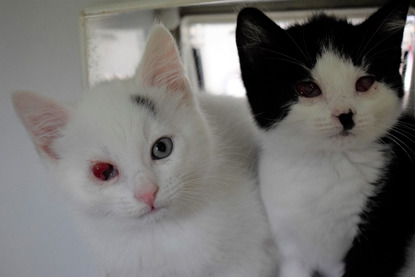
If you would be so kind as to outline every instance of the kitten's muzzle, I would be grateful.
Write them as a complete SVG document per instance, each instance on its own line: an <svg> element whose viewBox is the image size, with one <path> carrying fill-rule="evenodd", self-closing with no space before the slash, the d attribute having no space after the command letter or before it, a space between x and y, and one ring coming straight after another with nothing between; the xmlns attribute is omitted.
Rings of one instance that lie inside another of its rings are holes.
<svg viewBox="0 0 415 277"><path fill-rule="evenodd" d="M142 184L138 190L134 195L135 198L139 201L146 204L147 205L153 209L155 209L154 204L159 188L157 185L151 182L147 182Z"/></svg>
<svg viewBox="0 0 415 277"><path fill-rule="evenodd" d="M354 113L351 111L347 112L349 113L343 113L337 116L344 129L344 131L351 130L355 125L353 118Z"/></svg>

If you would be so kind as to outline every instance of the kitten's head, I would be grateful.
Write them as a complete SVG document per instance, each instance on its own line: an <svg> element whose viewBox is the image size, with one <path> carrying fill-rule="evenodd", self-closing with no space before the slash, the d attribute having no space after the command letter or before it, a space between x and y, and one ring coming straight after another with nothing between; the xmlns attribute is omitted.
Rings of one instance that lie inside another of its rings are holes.
<svg viewBox="0 0 415 277"><path fill-rule="evenodd" d="M269 131L278 125L278 130L291 132L293 136L305 141L307 146L322 149L350 149L366 145L384 135L396 120L401 110L400 101L403 95L403 84L399 71L401 60L401 45L408 7L408 1L394 0L386 4L361 24L355 26L344 20L322 14L312 17L307 23L294 25L285 30L281 28L259 10L252 8L243 9L238 16L236 37L243 80L254 117L259 127Z"/></svg>
<svg viewBox="0 0 415 277"><path fill-rule="evenodd" d="M187 207L197 207L197 196L186 197L186 193L194 195L201 180L208 174L211 163L211 135L189 88L174 40L164 27L156 26L151 34L135 77L128 80L114 80L99 85L84 94L83 99L73 108L34 93L22 92L14 94L13 98L16 111L30 134L41 157L46 162L55 181L67 192L66 196L82 211L98 216L109 216L124 217L141 220L154 220L168 214L173 216L181 213ZM193 203L185 203L190 199Z"/></svg>

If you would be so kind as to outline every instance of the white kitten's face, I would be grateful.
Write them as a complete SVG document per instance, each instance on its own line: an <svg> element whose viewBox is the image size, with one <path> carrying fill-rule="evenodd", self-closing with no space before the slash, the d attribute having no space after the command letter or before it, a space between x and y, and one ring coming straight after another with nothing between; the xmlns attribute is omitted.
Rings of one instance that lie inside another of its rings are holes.
<svg viewBox="0 0 415 277"><path fill-rule="evenodd" d="M309 87L309 83L305 83L303 90L307 93L317 95L312 97L300 97L298 103L292 105L289 114L278 125L278 133L282 130L293 133L293 135L301 140L303 145L312 149L344 150L361 148L382 136L395 122L400 112L400 102L394 91L381 83L377 82L362 69L356 67L349 61L343 59L331 51L326 51L318 60L311 73L314 82L318 87L316 91Z"/></svg>
<svg viewBox="0 0 415 277"><path fill-rule="evenodd" d="M209 177L212 164L211 134L190 89L174 39L164 26L155 26L151 33L135 76L128 80L114 80L100 85L86 92L82 100L74 109L56 101L31 92L19 92L14 95L13 100L17 112L33 141L41 157L49 167L57 185L67 192L64 197L73 203L72 208L94 216L112 216L124 218L155 220L165 215L182 216L187 212L192 212L203 203L203 193L198 192Z"/></svg>
<svg viewBox="0 0 415 277"><path fill-rule="evenodd" d="M193 187L195 179L202 178L209 169L210 151L210 136L205 127L205 123L198 110L191 106L182 103L180 97L159 92L160 88L142 88L130 80L128 81L114 81L97 88L86 95L72 115L62 138L57 140L53 147L58 156L63 158L57 161L56 168L51 170L56 177L56 182L66 190L78 208L97 215L140 218L146 220L159 218L163 215L178 213L187 205L184 200L186 191L198 189Z"/></svg>

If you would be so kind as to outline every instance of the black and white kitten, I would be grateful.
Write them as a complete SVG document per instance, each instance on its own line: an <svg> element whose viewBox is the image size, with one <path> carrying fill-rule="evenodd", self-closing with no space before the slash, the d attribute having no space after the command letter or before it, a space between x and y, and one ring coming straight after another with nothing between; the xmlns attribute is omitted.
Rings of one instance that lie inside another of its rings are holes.
<svg viewBox="0 0 415 277"><path fill-rule="evenodd" d="M259 164L261 192L282 258L281 277L325 276L330 277L415 276L412 248L415 230L415 119L402 113L403 82L399 72L401 61L401 45L409 1L393 1L386 4L361 24L353 25L344 20L322 14L313 17L303 24L294 25L284 30L256 8L245 8L239 13L236 33L242 76L254 118L260 129L262 153Z"/></svg>

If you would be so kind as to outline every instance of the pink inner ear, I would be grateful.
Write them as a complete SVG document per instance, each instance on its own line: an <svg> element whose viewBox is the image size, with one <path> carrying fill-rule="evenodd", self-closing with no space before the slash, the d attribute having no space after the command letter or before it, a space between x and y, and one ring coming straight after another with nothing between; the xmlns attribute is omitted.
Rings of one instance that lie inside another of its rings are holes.
<svg viewBox="0 0 415 277"><path fill-rule="evenodd" d="M166 87L170 93L171 92L181 94L186 98L190 97L189 83L184 73L184 71L175 42L168 30L161 26L157 26L152 32L146 46L138 72L138 77L142 80L144 85L156 87Z"/></svg>
<svg viewBox="0 0 415 277"><path fill-rule="evenodd" d="M50 110L44 112L38 115L35 115L30 118L30 126L28 126L29 130L32 134L39 149L46 153L49 156L54 159L59 159L58 155L54 152L51 146L54 140L60 137L59 129L65 126L67 121L67 114L60 111L54 111L55 107L50 107Z"/></svg>
<svg viewBox="0 0 415 277"><path fill-rule="evenodd" d="M147 60L144 65L143 72L145 82L150 86L160 87L165 85L169 90L178 91L186 91L188 84L188 82L184 74L182 66L175 48L173 46L165 51L161 51L158 54L157 51L152 51L153 56L153 60Z"/></svg>
<svg viewBox="0 0 415 277"><path fill-rule="evenodd" d="M58 160L59 158L59 156L51 149L51 145L49 144L50 145L45 145L40 147L40 149L50 157L53 159Z"/></svg>
<svg viewBox="0 0 415 277"><path fill-rule="evenodd" d="M37 148L51 158L58 159L58 155L53 151L52 146L54 140L61 136L60 129L66 125L69 115L69 110L64 106L48 98L32 92L23 91L14 93L13 98L14 107L16 111L33 140Z"/></svg>

